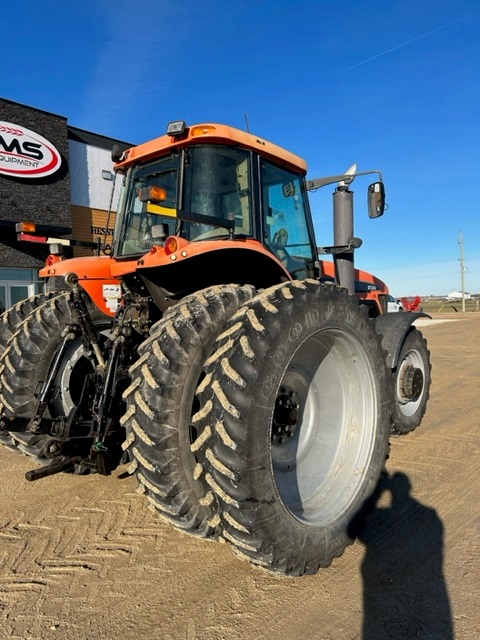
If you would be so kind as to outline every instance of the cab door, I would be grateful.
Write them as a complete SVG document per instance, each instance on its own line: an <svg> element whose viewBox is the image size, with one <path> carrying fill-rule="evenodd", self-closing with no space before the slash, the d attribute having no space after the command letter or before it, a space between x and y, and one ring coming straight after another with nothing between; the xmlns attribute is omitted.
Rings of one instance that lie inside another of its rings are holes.
<svg viewBox="0 0 480 640"><path fill-rule="evenodd" d="M310 219L310 211L304 187L304 176L290 172L263 159L261 159L261 181L264 243L277 257L295 279L303 279L315 276L316 249Z"/></svg>

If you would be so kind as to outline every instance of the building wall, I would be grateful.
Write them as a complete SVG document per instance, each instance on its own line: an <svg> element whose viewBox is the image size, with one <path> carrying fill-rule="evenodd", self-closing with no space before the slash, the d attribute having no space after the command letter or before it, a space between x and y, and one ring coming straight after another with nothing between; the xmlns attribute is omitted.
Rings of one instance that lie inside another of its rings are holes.
<svg viewBox="0 0 480 640"><path fill-rule="evenodd" d="M0 174L0 231L1 235L0 254L0 267L41 268L48 253L48 246L19 242L12 222L29 221L36 223L71 227L69 156L67 119L62 117L0 98L0 120L23 126L41 135L54 145L62 157L62 163L59 170L44 178L24 178L12 177Z"/></svg>
<svg viewBox="0 0 480 640"><path fill-rule="evenodd" d="M115 212L112 212L108 220L108 229L106 228L108 215L106 210L100 209L94 209L90 207L81 207L77 205L72 205L72 217L73 225L72 236L78 240L94 242L99 238L103 246L105 241L111 247L113 240L113 232L116 216ZM94 255L93 250L86 248L76 247L74 252L76 257Z"/></svg>
<svg viewBox="0 0 480 640"><path fill-rule="evenodd" d="M113 164L111 157L111 150L70 140L69 145L71 180L71 204L86 207L90 207L97 210L108 210L112 194L112 187L114 179ZM114 204L118 198L118 185L115 191Z"/></svg>
<svg viewBox="0 0 480 640"><path fill-rule="evenodd" d="M15 227L16 222L31 222L48 227L37 231L45 237L61 237L93 242L99 237L103 244L110 202L115 212L121 178L115 180L111 152L114 143L124 149L133 145L69 126L66 118L31 107L0 98L0 122L7 124L0 125L0 313L18 301L43 289L43 281L38 278L38 269L44 266L49 250L48 244L19 241ZM54 161L50 165L51 174L44 177L5 175L9 171L23 172L39 171L48 164L52 145L59 152L61 161L58 170ZM64 247L64 257L94 255L93 249ZM115 222L114 213L108 222L109 232L106 241L111 245L113 238L111 232ZM115 184L115 191L112 199L112 188Z"/></svg>
<svg viewBox="0 0 480 640"><path fill-rule="evenodd" d="M105 232L110 206L112 212L108 221L108 228L106 242L111 246L113 239L113 230L121 180L120 176L115 179L111 157L111 149L107 149L77 141L70 140L71 174L72 225L73 229L72 237L78 240L94 242L98 239L104 244L105 238ZM81 248L75 248L74 252L75 256L81 256L92 255L92 250Z"/></svg>

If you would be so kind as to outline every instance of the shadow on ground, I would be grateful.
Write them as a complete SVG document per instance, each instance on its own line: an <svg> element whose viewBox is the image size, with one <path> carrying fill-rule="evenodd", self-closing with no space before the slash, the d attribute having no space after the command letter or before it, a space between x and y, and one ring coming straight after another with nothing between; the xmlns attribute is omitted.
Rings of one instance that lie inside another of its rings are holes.
<svg viewBox="0 0 480 640"><path fill-rule="evenodd" d="M453 640L454 636L449 598L443 572L443 525L435 510L424 505L412 497L410 479L403 473L396 473L391 476L385 475L382 479L375 497L377 506L367 518L357 537L365 546L365 554L362 566L364 615L362 640L405 640L409 639L436 640ZM389 501L387 508L378 505Z"/></svg>

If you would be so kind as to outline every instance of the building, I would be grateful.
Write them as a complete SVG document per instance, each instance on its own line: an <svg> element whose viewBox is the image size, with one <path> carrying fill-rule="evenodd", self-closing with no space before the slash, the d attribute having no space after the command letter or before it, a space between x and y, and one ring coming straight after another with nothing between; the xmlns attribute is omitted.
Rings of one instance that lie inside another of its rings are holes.
<svg viewBox="0 0 480 640"><path fill-rule="evenodd" d="M16 223L33 221L42 237L73 237L77 240L93 242L107 234L106 242L111 243L119 184L115 184L111 151L115 144L127 149L131 144L79 129L69 125L65 117L0 98L0 312L17 302L42 290L43 286L38 277L38 270L44 265L48 252L48 244L18 241ZM66 249L75 255L92 255L92 249L78 247ZM113 214L106 224L111 202Z"/></svg>
<svg viewBox="0 0 480 640"><path fill-rule="evenodd" d="M462 292L460 291L454 291L450 293L445 297L449 300L461 300L462 298ZM465 292L464 295L466 300L471 298L472 297L470 293Z"/></svg>

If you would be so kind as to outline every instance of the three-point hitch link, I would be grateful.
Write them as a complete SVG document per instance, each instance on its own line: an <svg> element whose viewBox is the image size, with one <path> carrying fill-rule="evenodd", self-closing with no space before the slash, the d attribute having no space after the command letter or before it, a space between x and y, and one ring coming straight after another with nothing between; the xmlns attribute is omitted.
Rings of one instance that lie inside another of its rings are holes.
<svg viewBox="0 0 480 640"><path fill-rule="evenodd" d="M37 435L45 440L43 455L47 458L54 458L49 464L26 473L26 478L31 481L64 471L72 470L77 467L83 471L90 469L105 475L112 473L109 452L106 442L112 422L111 413L117 382L117 373L124 336L117 323L107 355L100 345L100 337L96 329L88 308L84 291L78 284L78 278L73 274L69 274L64 278L70 289L70 302L73 313L71 321L62 330L60 343L39 391L32 418L1 417L0 431L25 433L27 437ZM92 373L87 375L77 391L76 405L65 416L49 417L48 410L56 400L59 393L58 380L68 354L71 341L82 339L86 353L92 362ZM54 452L47 443L55 443Z"/></svg>

